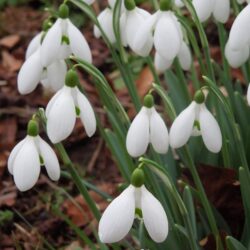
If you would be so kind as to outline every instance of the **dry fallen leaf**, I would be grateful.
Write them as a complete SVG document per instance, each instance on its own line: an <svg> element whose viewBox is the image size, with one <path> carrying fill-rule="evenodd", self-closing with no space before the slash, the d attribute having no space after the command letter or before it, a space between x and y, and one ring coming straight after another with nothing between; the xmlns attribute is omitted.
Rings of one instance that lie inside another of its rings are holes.
<svg viewBox="0 0 250 250"><path fill-rule="evenodd" d="M0 40L0 46L6 47L6 48L10 49L14 47L20 40L20 36L15 34L11 35L5 37L1 39Z"/></svg>
<svg viewBox="0 0 250 250"><path fill-rule="evenodd" d="M17 59L8 52L5 50L3 50L2 53L2 62L4 67L10 72L15 72L19 70L22 64L22 60L19 60Z"/></svg>

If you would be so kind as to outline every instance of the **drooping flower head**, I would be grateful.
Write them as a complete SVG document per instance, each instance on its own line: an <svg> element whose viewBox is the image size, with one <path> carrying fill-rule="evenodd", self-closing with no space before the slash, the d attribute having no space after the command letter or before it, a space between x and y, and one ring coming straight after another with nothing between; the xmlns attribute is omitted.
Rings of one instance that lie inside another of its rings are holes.
<svg viewBox="0 0 250 250"><path fill-rule="evenodd" d="M155 151L161 154L167 153L169 144L168 139L168 131L166 126L161 116L157 112L154 106L154 101L153 96L149 94L144 99L144 105L140 111L134 119L128 131L126 141L126 147L129 154L133 157L138 157L144 154L148 147L149 143L151 143Z"/></svg>
<svg viewBox="0 0 250 250"><path fill-rule="evenodd" d="M92 107L85 95L79 91L77 85L79 81L77 73L73 70L69 70L66 75L65 82L65 86L59 91L55 94L48 104L46 109L47 125L47 130L48 136L53 143L57 143L67 138L72 132L75 125L76 119L79 116L85 128L87 135L90 137L95 133L96 129L96 120L94 112Z"/></svg>
<svg viewBox="0 0 250 250"><path fill-rule="evenodd" d="M188 141L191 136L202 136L203 141L208 150L214 153L218 153L221 149L222 145L222 137L220 128L217 122L213 116L206 107L205 102L205 97L202 91L198 91L195 96L194 100L186 109L182 111L179 115L174 121L170 130L170 144L172 148L179 148L185 145Z"/></svg>
<svg viewBox="0 0 250 250"><path fill-rule="evenodd" d="M235 68L239 67L246 62L249 57L250 39L249 29L250 15L250 4L248 4L240 13L236 18L231 28L228 41L225 50L225 55L230 65Z"/></svg>
<svg viewBox="0 0 250 250"><path fill-rule="evenodd" d="M191 54L189 49L187 45L183 39L183 34L181 26L173 11L171 11L171 6L172 4L170 0L160 0L160 9L154 14L150 17L145 20L140 26L133 40L133 44L131 47L135 53L141 56L148 56L154 45L156 51L155 58L155 66L158 71L164 71L169 68L172 64L175 58L178 58L180 62L183 69L188 70L191 65Z"/></svg>
<svg viewBox="0 0 250 250"><path fill-rule="evenodd" d="M84 36L70 20L68 17L69 15L69 9L66 4L62 4L59 8L59 17L57 20L49 30L46 35L42 43L41 49L41 53L42 65L45 67L49 65L57 59L66 59L72 54L90 63L92 62L92 57L90 49L88 44Z"/></svg>
<svg viewBox="0 0 250 250"><path fill-rule="evenodd" d="M18 90L21 94L28 94L32 92L37 86L41 82L44 87L50 90L55 91L59 90L64 84L64 80L67 70L67 66L64 60L60 59L55 59L51 64L46 67L43 66L41 58L41 48L42 40L45 34L50 27L51 23L46 20L43 26L43 31L38 34L33 38L28 47L26 53L26 60L19 71L17 80Z"/></svg>
<svg viewBox="0 0 250 250"><path fill-rule="evenodd" d="M105 211L99 223L98 233L100 240L104 243L112 243L117 242L123 239L129 232L132 227L135 217L143 220L145 226L150 236L154 241L158 243L163 242L166 238L168 234L168 220L165 212L160 202L148 191L144 185L144 173L142 169L137 169L132 173L131 183L119 196L112 201Z"/></svg>
<svg viewBox="0 0 250 250"><path fill-rule="evenodd" d="M8 169L10 173L14 176L14 181L17 187L21 191L26 191L32 188L36 183L40 175L41 165L44 165L49 176L53 181L57 181L60 176L60 168L58 160L56 155L53 150L39 135L38 125L36 121L32 120L28 123L27 136L15 146L10 155L8 161Z"/></svg>

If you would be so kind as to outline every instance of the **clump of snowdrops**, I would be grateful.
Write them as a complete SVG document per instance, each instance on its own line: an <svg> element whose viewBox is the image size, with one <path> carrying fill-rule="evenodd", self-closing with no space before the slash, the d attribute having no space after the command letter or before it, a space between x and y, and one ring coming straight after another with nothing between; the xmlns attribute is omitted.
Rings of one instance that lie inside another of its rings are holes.
<svg viewBox="0 0 250 250"><path fill-rule="evenodd" d="M143 1L152 6L150 12L142 8L133 0L109 0L106 8L97 15L91 5L95 1L79 0L65 0L44 22L41 32L34 37L27 48L26 59L18 75L17 86L20 94L26 95L34 91L39 83L54 93L45 110L41 108L32 116L27 127L27 136L15 146L9 157L8 166L9 172L13 175L16 186L21 191L27 191L35 185L39 177L41 167L45 167L49 177L54 181L59 181L61 169L67 170L99 224L94 240L85 237L84 244L92 249L134 249L138 248L151 249L197 250L202 248L199 242L208 235L212 235L217 249L242 250L250 248L250 200L248 196L250 185L249 165L250 111L248 104L250 100L250 91L246 91L250 78L249 52L250 46L250 5L244 1L228 0L161 0ZM123 191L114 199L110 197L110 203L105 212L101 211L89 195L87 187L78 173L63 146L63 141L67 139L74 129L76 119L80 119L87 135L91 138L95 133L97 128L108 146L124 180ZM241 237L235 238L223 217L213 206L208 199L196 168L202 163L224 168L233 168L238 174L245 213L245 224ZM110 51L112 61L119 71L137 113L131 122L125 110L102 73L92 63L92 54L88 43L84 36L70 19L71 6L77 7L92 22L94 35L103 40ZM105 128L93 108L79 80L79 70L91 76L108 117L111 127ZM140 99L135 83L136 74L133 70L133 64L139 61L143 65L148 65L154 78L149 93ZM218 62L211 58L209 38L206 34L206 26L214 22L219 40L222 60ZM190 172L194 183L192 187L182 181L182 188L177 184L182 168L187 168ZM244 83L232 77L231 68L240 68L244 77ZM39 129L44 129L48 135L49 143L39 136ZM234 21L229 31L225 25L231 15Z"/></svg>

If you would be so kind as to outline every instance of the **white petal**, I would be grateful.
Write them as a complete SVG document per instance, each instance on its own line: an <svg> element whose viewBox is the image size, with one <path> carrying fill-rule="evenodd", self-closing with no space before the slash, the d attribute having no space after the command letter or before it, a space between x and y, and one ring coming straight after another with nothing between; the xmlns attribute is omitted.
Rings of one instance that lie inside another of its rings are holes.
<svg viewBox="0 0 250 250"><path fill-rule="evenodd" d="M40 136L38 142L40 153L43 159L45 167L50 178L51 179L54 181L55 181L59 180L60 176L60 166L58 160L58 159L55 153L48 143L43 140Z"/></svg>
<svg viewBox="0 0 250 250"><path fill-rule="evenodd" d="M216 0L215 3L213 13L214 18L218 21L222 23L226 23L229 17L230 13L230 0Z"/></svg>
<svg viewBox="0 0 250 250"><path fill-rule="evenodd" d="M250 17L250 4L244 8L236 18L232 26L229 37L230 45L230 47L234 50L240 50L246 46L249 45L250 37L249 29Z"/></svg>
<svg viewBox="0 0 250 250"><path fill-rule="evenodd" d="M43 66L47 67L49 65L56 59L58 58L58 55L60 50L62 35L62 22L63 20L59 18L55 23L49 30L46 35L42 43L41 50L41 57Z"/></svg>
<svg viewBox="0 0 250 250"><path fill-rule="evenodd" d="M217 153L221 150L222 144L222 137L220 128L216 120L213 116L203 104L201 107L199 118L201 132L204 143L210 152Z"/></svg>
<svg viewBox="0 0 250 250"><path fill-rule="evenodd" d="M80 110L80 117L83 124L85 128L87 134L90 138L95 132L96 130L96 120L94 111L90 103L86 97L77 89L77 101L78 107Z"/></svg>
<svg viewBox="0 0 250 250"><path fill-rule="evenodd" d="M171 66L173 62L173 60L167 60L161 56L156 52L154 60L154 64L157 71L161 73L162 73L171 67Z"/></svg>
<svg viewBox="0 0 250 250"><path fill-rule="evenodd" d="M64 60L56 60L56 61L47 67L47 77L50 83L51 88L55 91L57 91L63 87L65 82L65 78L67 71L67 66Z"/></svg>
<svg viewBox="0 0 250 250"><path fill-rule="evenodd" d="M186 144L191 135L192 132L195 119L195 113L196 103L192 102L186 109L182 111L174 121L170 130L169 136L171 148L179 148Z"/></svg>
<svg viewBox="0 0 250 250"><path fill-rule="evenodd" d="M162 56L165 60L169 61L174 59L178 54L181 46L181 39L178 28L177 27L175 22L172 17L171 13L165 13L165 15L161 17L156 26L155 32L154 35L154 43L157 53Z"/></svg>
<svg viewBox="0 0 250 250"><path fill-rule="evenodd" d="M158 243L163 242L166 238L168 234L168 221L167 216L161 204L145 187L146 186L142 186L141 189L141 207L145 226L150 236L154 241Z"/></svg>
<svg viewBox="0 0 250 250"><path fill-rule="evenodd" d="M27 137L26 138L20 141L12 150L9 156L7 166L8 164L8 169L9 173L13 175L13 164L15 160L16 156L22 147L25 142Z"/></svg>
<svg viewBox="0 0 250 250"><path fill-rule="evenodd" d="M126 141L126 147L129 154L133 157L138 157L142 155L146 152L149 142L149 109L143 107L139 113L137 115L133 121L128 131Z"/></svg>
<svg viewBox="0 0 250 250"><path fill-rule="evenodd" d="M109 39L112 44L116 42L116 40L113 28L113 13L111 9L107 8L106 8L99 14L98 19L99 22L104 32ZM94 34L97 38L101 37L101 33L99 29L98 29L96 25L94 28Z"/></svg>
<svg viewBox="0 0 250 250"><path fill-rule="evenodd" d="M247 100L249 106L250 104L250 85L248 86L247 95Z"/></svg>
<svg viewBox="0 0 250 250"><path fill-rule="evenodd" d="M130 230L133 224L135 213L135 200L134 195L135 189L131 185L126 189L115 199L111 203L107 208L104 213L99 223L99 227L98 232L100 239L103 243L109 243L118 242L126 236Z"/></svg>
<svg viewBox="0 0 250 250"><path fill-rule="evenodd" d="M156 112L155 108L152 108L152 113L150 117L150 141L152 144L155 151L161 154L163 154L167 153L169 145L168 131L166 126L165 123L160 115Z"/></svg>
<svg viewBox="0 0 250 250"><path fill-rule="evenodd" d="M239 50L232 50L232 49L229 42L226 44L225 51L225 55L231 67L236 68L240 67L241 66L246 62L249 57L249 46L245 46L245 47Z"/></svg>
<svg viewBox="0 0 250 250"><path fill-rule="evenodd" d="M72 24L70 20L68 20L68 34L70 41L70 47L74 55L79 58L86 61L86 62L91 63L92 61L92 57L90 48L85 38L81 32Z"/></svg>
<svg viewBox="0 0 250 250"><path fill-rule="evenodd" d="M189 70L191 68L192 60L192 56L189 48L185 42L182 42L182 45L179 52L178 57L180 64L183 70Z"/></svg>
<svg viewBox="0 0 250 250"><path fill-rule="evenodd" d="M18 91L22 94L28 94L32 92L37 86L40 81L41 76L42 74L43 68L41 64L40 51L40 49L39 49L29 57L24 63L21 68L19 72L17 81L18 87Z"/></svg>
<svg viewBox="0 0 250 250"><path fill-rule="evenodd" d="M195 9L198 17L201 22L203 22L207 20L211 15L214 8L214 0L193 0L193 2L192 2ZM218 0L220 1L222 0Z"/></svg>
<svg viewBox="0 0 250 250"><path fill-rule="evenodd" d="M26 60L39 48L41 44L41 40L43 33L44 32L41 32L39 33L32 39L27 48L25 57L26 59Z"/></svg>
<svg viewBox="0 0 250 250"><path fill-rule="evenodd" d="M134 52L141 56L148 56L153 46L153 31L155 24L157 21L160 14L159 10L158 12L157 12L153 15L145 20L138 28L138 31L133 40L133 44L132 48Z"/></svg>
<svg viewBox="0 0 250 250"><path fill-rule="evenodd" d="M150 15L148 12L136 7L134 10L130 11L127 12L127 19L126 26L125 30L127 35L127 41L129 46L132 47L134 42L135 36L136 35L138 31L140 26L145 20L145 19L150 17Z"/></svg>
<svg viewBox="0 0 250 250"><path fill-rule="evenodd" d="M48 136L53 143L57 143L67 138L72 132L75 124L76 118L75 107L73 99L71 95L71 88L65 86L60 92L60 94L55 95L50 101L47 108L46 107L47 125L47 130Z"/></svg>
<svg viewBox="0 0 250 250"><path fill-rule="evenodd" d="M17 187L20 191L26 191L32 188L38 180L40 172L40 166L39 155L33 137L27 137L26 141L25 142L17 154L13 163L13 174L15 183Z"/></svg>
<svg viewBox="0 0 250 250"><path fill-rule="evenodd" d="M68 57L72 54L70 46L64 43L64 44L61 45L60 48L58 56L58 58L56 59L60 60L64 60L68 58L70 58Z"/></svg>

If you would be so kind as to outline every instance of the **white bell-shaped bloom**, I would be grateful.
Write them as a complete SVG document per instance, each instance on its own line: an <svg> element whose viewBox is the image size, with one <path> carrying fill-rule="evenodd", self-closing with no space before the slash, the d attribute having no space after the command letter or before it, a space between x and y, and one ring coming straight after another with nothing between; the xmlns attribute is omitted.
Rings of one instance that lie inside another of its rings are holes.
<svg viewBox="0 0 250 250"><path fill-rule="evenodd" d="M184 110L183 110L175 120L172 125L169 136L170 142L170 146L173 148L179 148L185 145L188 141L191 136L197 136L201 135L204 143L208 150L214 153L218 153L221 149L222 145L222 137L220 128L217 122L213 116L206 107L204 103L199 104L194 101Z"/></svg>
<svg viewBox="0 0 250 250"><path fill-rule="evenodd" d="M64 60L56 60L45 68L42 66L41 57L41 49L40 45L34 53L30 55L30 54L36 46L31 43L31 48L30 46L26 54L27 58L19 71L17 81L18 89L21 94L28 94L32 92L37 86L41 82L43 86L51 90L56 91L63 87L65 78L67 71L67 66Z"/></svg>
<svg viewBox="0 0 250 250"><path fill-rule="evenodd" d="M107 208L104 213L99 223L99 227L98 232L100 239L103 243L112 243L117 242L123 239L129 232L133 224L135 217L135 210L140 209L142 213L142 218L146 228L150 236L154 241L159 243L164 241L166 239L168 232L168 220L165 212L162 206L158 200L148 191L144 185L138 188L131 185L126 189L115 199L111 203Z"/></svg>
<svg viewBox="0 0 250 250"><path fill-rule="evenodd" d="M81 32L77 28L68 18L63 19L59 17L57 20L49 30L46 35L42 43L41 50L41 57L42 65L45 67L49 65L58 59L65 59L69 57L69 55L73 54L77 57L90 63L92 62L92 57L91 53L90 48L85 38Z"/></svg>
<svg viewBox="0 0 250 250"><path fill-rule="evenodd" d="M28 46L26 52L25 57L26 61L32 54L36 52L41 45L42 40L43 32L41 32L37 34L30 42Z"/></svg>
<svg viewBox="0 0 250 250"><path fill-rule="evenodd" d="M48 136L53 143L58 143L67 138L72 132L75 125L76 120L77 116L79 116L85 128L87 135L90 137L95 133L96 129L96 121L94 112L92 107L87 98L81 93L77 87L69 87L65 85L62 89L58 91L50 101L47 106L46 110L47 124L47 130ZM79 114L75 113L79 111Z"/></svg>
<svg viewBox="0 0 250 250"><path fill-rule="evenodd" d="M14 176L14 180L17 187L20 191L26 191L32 188L36 183L39 177L41 167L39 166L44 165L49 176L53 181L57 181L60 176L60 168L58 160L56 155L51 147L39 136L33 136L27 135L27 137L17 144L12 151L9 157L8 162L8 169L10 173Z"/></svg>
<svg viewBox="0 0 250 250"><path fill-rule="evenodd" d="M199 19L201 22L205 22L212 14L216 21L223 23L227 22L228 19L230 14L230 0L193 0L193 2L192 2L197 14Z"/></svg>
<svg viewBox="0 0 250 250"><path fill-rule="evenodd" d="M143 107L134 119L128 131L126 141L126 147L129 154L133 157L138 157L144 154L148 147L149 143L151 143L155 151L161 154L165 154L168 150L169 143L168 140L168 131L166 126L162 118L157 112L154 107L149 108Z"/></svg>
<svg viewBox="0 0 250 250"><path fill-rule="evenodd" d="M155 65L157 70L161 72L166 70L171 66L174 59L178 57L181 62L181 66L183 66L183 69L188 70L191 66L191 54L189 48L183 40L183 35L181 26L176 17L173 11L163 11L159 10L153 15L145 20L140 26L137 32L134 37L132 46L131 47L135 53L141 56L148 56L154 45L156 51L155 58Z"/></svg>
<svg viewBox="0 0 250 250"><path fill-rule="evenodd" d="M237 50L235 51L243 50L245 47L250 46L250 34L248 28L249 30L250 14L250 4L248 4L240 13L236 18L234 22L230 31L229 40L230 46L232 50Z"/></svg>
<svg viewBox="0 0 250 250"><path fill-rule="evenodd" d="M175 0L175 5L178 7L183 7L184 5L183 1L181 0Z"/></svg>

